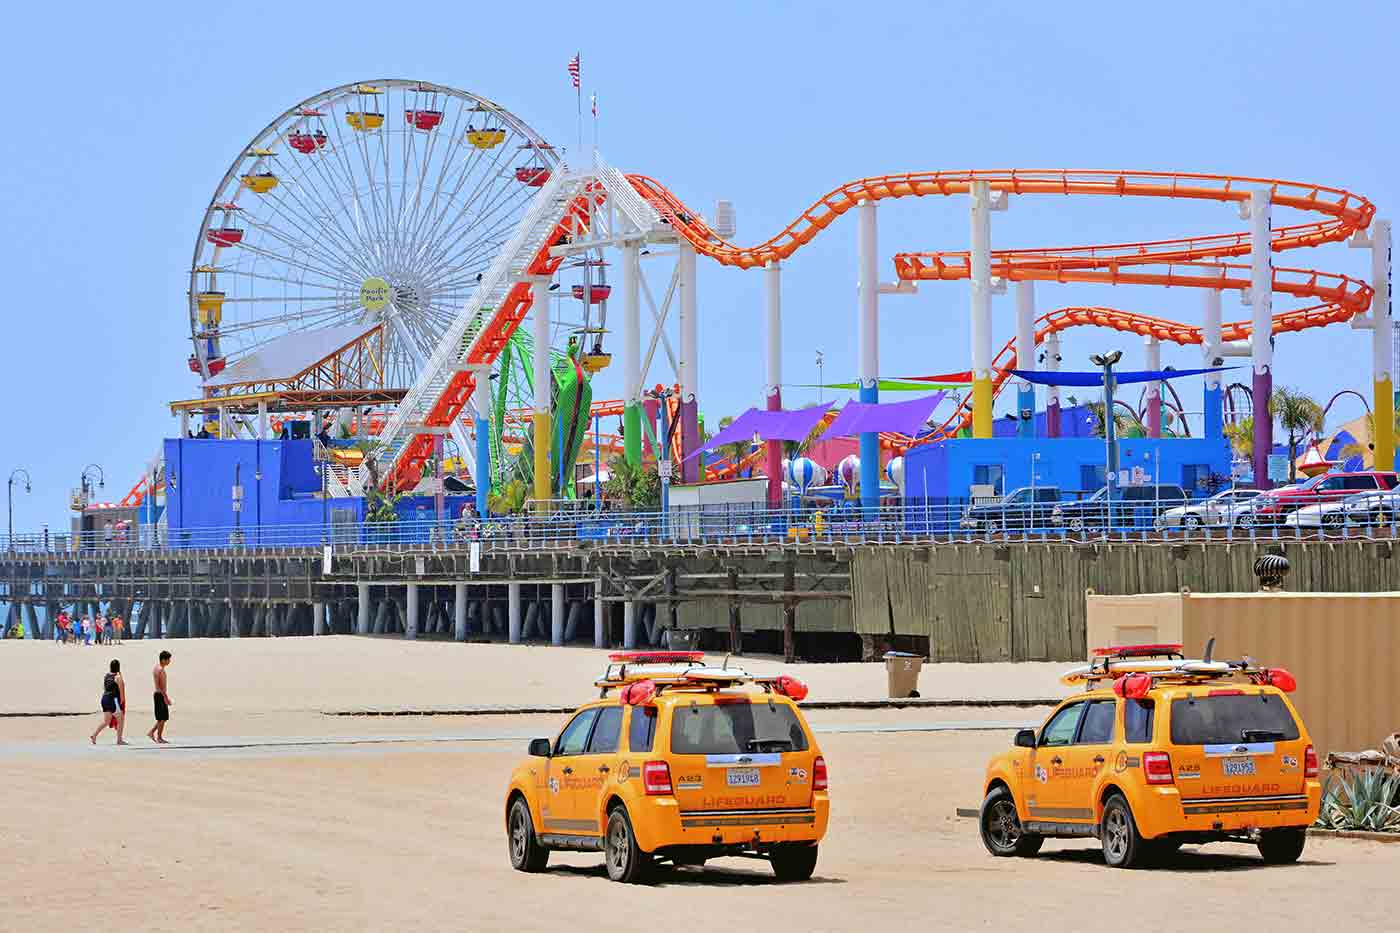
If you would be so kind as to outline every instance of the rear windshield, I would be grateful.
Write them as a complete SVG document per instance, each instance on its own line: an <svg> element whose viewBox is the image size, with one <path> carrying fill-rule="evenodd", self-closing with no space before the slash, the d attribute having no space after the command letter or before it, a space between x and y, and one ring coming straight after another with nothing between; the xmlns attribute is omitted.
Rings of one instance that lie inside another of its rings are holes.
<svg viewBox="0 0 1400 933"><path fill-rule="evenodd" d="M805 751L808 747L806 735L792 708L784 704L761 701L755 702L730 702L707 705L676 706L672 712L671 749L672 754L734 754L754 752Z"/></svg>
<svg viewBox="0 0 1400 933"><path fill-rule="evenodd" d="M1255 695L1220 695L1173 700L1171 714L1171 738L1175 745L1204 745L1294 740L1299 739L1299 729L1290 711L1278 695L1263 693Z"/></svg>

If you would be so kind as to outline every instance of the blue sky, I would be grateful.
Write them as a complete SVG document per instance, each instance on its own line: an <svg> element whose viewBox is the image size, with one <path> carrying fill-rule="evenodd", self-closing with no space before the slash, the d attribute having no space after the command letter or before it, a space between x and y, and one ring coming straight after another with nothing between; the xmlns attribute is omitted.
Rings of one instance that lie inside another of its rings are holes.
<svg viewBox="0 0 1400 933"><path fill-rule="evenodd" d="M708 212L717 197L736 202L740 243L767 239L821 194L848 179L889 172L944 168L1071 167L1222 172L1312 181L1362 192L1392 217L1397 203L1393 44L1400 18L1388 4L1231 3L625 4L336 3L182 5L163 14L115 4L92 10L54 4L23 4L7 15L8 130L0 144L8 170L0 182L0 249L8 295L0 375L9 409L0 474L25 466L34 478L33 494L14 500L17 529L67 525L66 495L87 462L103 466L107 498L120 498L175 425L164 403L192 395L184 290L192 246L214 186L242 147L278 112L326 87L381 76L414 78L469 89L501 102L560 145L574 137L574 99L564 66L576 49L583 52L585 89L599 94L601 151L614 165L660 178L695 208ZM785 380L815 383L814 352L825 352L827 381L855 377L855 223L847 217L790 262L784 280ZM1240 229L1244 222L1220 204L1021 198L994 220L994 247L1116 242ZM759 276L702 263L700 271L701 408L713 419L759 402L762 383L762 283ZM887 297L882 304L881 371L894 376L968 368L967 284L928 283L917 297ZM1275 378L1324 397L1345 386L1370 391L1367 335L1337 327L1279 339ZM881 207L882 269L898 249L966 248L966 202L927 200ZM1094 303L1199 322L1199 296L1183 290L1041 285L1039 308ZM1067 367L1100 350L1122 345L1131 364L1142 361L1138 338L1080 330L1065 340ZM1365 275L1364 253L1335 246L1288 257L1294 264ZM1012 336L1014 307L1009 295L995 302L997 343ZM1167 347L1165 363L1195 366L1198 350ZM621 373L606 372L596 394L617 398ZM1226 320L1248 316L1227 294ZM788 400L809 401L813 392L793 389Z"/></svg>

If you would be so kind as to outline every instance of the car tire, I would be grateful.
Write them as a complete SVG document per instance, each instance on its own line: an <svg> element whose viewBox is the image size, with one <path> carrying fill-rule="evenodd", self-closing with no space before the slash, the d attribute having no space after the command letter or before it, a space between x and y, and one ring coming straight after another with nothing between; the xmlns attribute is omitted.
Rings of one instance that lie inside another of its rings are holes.
<svg viewBox="0 0 1400 933"><path fill-rule="evenodd" d="M611 880L624 883L640 883L649 876L652 860L649 854L642 851L638 845L630 820L624 807L617 806L609 813L604 844L606 870Z"/></svg>
<svg viewBox="0 0 1400 933"><path fill-rule="evenodd" d="M1267 864L1289 864L1297 861L1303 852L1306 841L1306 827L1290 827L1278 829L1266 830L1261 833L1258 846L1261 855Z"/></svg>
<svg viewBox="0 0 1400 933"><path fill-rule="evenodd" d="M1253 527L1255 523L1253 516L1247 513L1236 518L1235 523L1235 527L1247 529Z"/></svg>
<svg viewBox="0 0 1400 933"><path fill-rule="evenodd" d="M1183 521L1184 526L1188 529L1192 530L1196 530L1201 528L1203 524L1202 520L1199 516L1193 515L1186 515Z"/></svg>
<svg viewBox="0 0 1400 933"><path fill-rule="evenodd" d="M818 859L818 845L814 843L788 843L774 846L769 855L771 865L775 878L781 882L793 882L809 880L812 876Z"/></svg>
<svg viewBox="0 0 1400 933"><path fill-rule="evenodd" d="M1139 832L1127 801L1121 794L1116 793L1109 797L1104 807L1100 832L1101 841L1106 864L1115 868L1134 868L1141 864L1149 854L1150 844Z"/></svg>
<svg viewBox="0 0 1400 933"><path fill-rule="evenodd" d="M1078 532L1083 532L1086 527L1085 522L1083 518L1075 517L1076 518L1071 518L1068 524L1071 531Z"/></svg>
<svg viewBox="0 0 1400 933"><path fill-rule="evenodd" d="M999 787L988 793L981 806L979 816L979 824L982 840L989 853L997 857L1029 857L1037 854L1044 843L1044 837L1024 832L1017 813L1013 797L1007 789Z"/></svg>
<svg viewBox="0 0 1400 933"><path fill-rule="evenodd" d="M1339 513L1325 513L1321 519L1321 523L1324 527L1335 528L1340 527L1343 523L1343 516Z"/></svg>
<svg viewBox="0 0 1400 933"><path fill-rule="evenodd" d="M510 807L508 818L508 846L512 867L519 871L534 873L545 869L549 859L549 851L540 844L535 834L528 805L523 798L517 797Z"/></svg>

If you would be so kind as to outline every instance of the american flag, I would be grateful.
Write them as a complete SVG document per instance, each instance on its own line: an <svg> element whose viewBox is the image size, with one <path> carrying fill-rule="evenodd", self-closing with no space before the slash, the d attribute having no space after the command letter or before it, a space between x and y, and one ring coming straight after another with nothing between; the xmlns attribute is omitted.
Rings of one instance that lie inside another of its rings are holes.
<svg viewBox="0 0 1400 933"><path fill-rule="evenodd" d="M576 54L570 61L568 65L568 72L571 78L572 84L575 89L580 89L580 55Z"/></svg>
<svg viewBox="0 0 1400 933"><path fill-rule="evenodd" d="M595 93L591 95L591 106L592 114L596 119L597 115L597 94Z"/></svg>

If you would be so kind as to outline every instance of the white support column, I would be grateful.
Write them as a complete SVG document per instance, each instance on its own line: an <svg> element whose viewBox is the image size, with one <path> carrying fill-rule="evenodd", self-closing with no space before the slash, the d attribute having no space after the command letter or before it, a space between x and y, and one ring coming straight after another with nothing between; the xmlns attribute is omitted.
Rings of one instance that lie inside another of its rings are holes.
<svg viewBox="0 0 1400 933"><path fill-rule="evenodd" d="M190 415L188 410L183 409L179 412L180 434L180 438L188 438L190 434Z"/></svg>
<svg viewBox="0 0 1400 933"><path fill-rule="evenodd" d="M1060 391L1058 386L1051 385L1046 387L1046 437L1061 437ZM1043 369L1048 372L1059 372L1061 361L1061 344L1059 332L1053 332L1048 334L1043 344L1045 360Z"/></svg>
<svg viewBox="0 0 1400 933"><path fill-rule="evenodd" d="M266 401L259 401L257 407L257 435L259 439L268 439L268 407Z"/></svg>
<svg viewBox="0 0 1400 933"><path fill-rule="evenodd" d="M357 634L366 635L370 634L371 621L370 590L369 583L357 583Z"/></svg>
<svg viewBox="0 0 1400 933"><path fill-rule="evenodd" d="M879 358L878 333L879 314L878 233L876 203L867 199L858 205L858 359L859 399L861 403L874 404L878 402ZM859 438L860 478L860 493L862 512L867 519L874 519L879 508L880 494L879 485L881 475L878 436L876 432L864 432Z"/></svg>
<svg viewBox="0 0 1400 933"><path fill-rule="evenodd" d="M1161 438L1162 409L1161 402L1162 381L1151 381L1146 385L1145 408L1147 433L1149 437ZM1154 336L1145 336L1144 341L1144 368L1150 371L1161 370L1161 347L1159 339Z"/></svg>
<svg viewBox="0 0 1400 933"><path fill-rule="evenodd" d="M1035 309L1034 281L1021 281L1016 283L1016 345L1017 369L1036 370ZM1018 437L1033 437L1035 432L1035 391L1032 383L1018 379Z"/></svg>
<svg viewBox="0 0 1400 933"><path fill-rule="evenodd" d="M1223 357L1222 336L1222 294L1220 289L1205 289L1203 293L1202 368L1214 368ZM1222 380L1220 373L1209 373L1205 376L1203 401L1204 405L1203 424L1203 435L1207 438L1219 438L1223 436L1223 403Z"/></svg>
<svg viewBox="0 0 1400 933"><path fill-rule="evenodd" d="M641 400L641 353L640 244L636 241L626 241L622 247L623 331L624 421L624 452L627 461L635 466L640 464L642 451Z"/></svg>
<svg viewBox="0 0 1400 933"><path fill-rule="evenodd" d="M312 605L312 619L313 635L322 635L326 634L326 619L325 604L322 602L314 602Z"/></svg>
<svg viewBox="0 0 1400 933"><path fill-rule="evenodd" d="M521 585L517 582L509 582L508 587L508 640L510 644L520 644L522 637L521 590Z"/></svg>
<svg viewBox="0 0 1400 933"><path fill-rule="evenodd" d="M1252 390L1254 415L1253 424L1254 441L1253 458L1255 486L1266 489L1271 487L1267 474L1268 457L1273 444L1272 419L1268 412L1272 388L1273 343L1272 336L1271 194L1268 189L1255 189L1250 192L1249 208L1251 227L1250 267L1251 271L1250 302L1251 306L1253 382Z"/></svg>
<svg viewBox="0 0 1400 933"><path fill-rule="evenodd" d="M465 641L467 636L467 587L465 583L454 583L454 639L460 642Z"/></svg>
<svg viewBox="0 0 1400 933"><path fill-rule="evenodd" d="M231 434L231 423L226 405L218 407L218 415L219 437L222 439L229 439Z"/></svg>
<svg viewBox="0 0 1400 933"><path fill-rule="evenodd" d="M992 365L993 357L991 295L990 226L991 198L989 184L984 179L971 182L971 227L969 269L971 289L971 351L973 390L973 437L978 438L992 438Z"/></svg>
<svg viewBox="0 0 1400 933"><path fill-rule="evenodd" d="M604 587L603 579L600 577L595 581L593 593L594 597L593 603L594 613L594 647L600 649L607 647L606 611L606 604L603 599Z"/></svg>
<svg viewBox="0 0 1400 933"><path fill-rule="evenodd" d="M406 617L404 621L405 629L404 637L408 639L417 639L419 627L419 602L418 583L409 583L406 587L407 591L406 606Z"/></svg>
<svg viewBox="0 0 1400 933"><path fill-rule="evenodd" d="M565 588L563 584L555 583L551 585L551 645L556 646L562 646L564 642L565 612Z"/></svg>
<svg viewBox="0 0 1400 933"><path fill-rule="evenodd" d="M774 411L782 408L782 392L781 263L777 260L770 260L764 271L765 293L765 410ZM769 509L780 507L782 500L782 444L777 441L768 441L765 453L765 471L768 478L767 501Z"/></svg>
<svg viewBox="0 0 1400 933"><path fill-rule="evenodd" d="M677 260L680 297L679 311L680 317L680 377L682 392L682 400L694 400L698 393L698 330L696 294L696 256L693 245L682 239Z"/></svg>
<svg viewBox="0 0 1400 933"><path fill-rule="evenodd" d="M533 455L534 487L533 494L537 511L546 511L553 496L553 470L550 460L552 435L551 416L551 396L552 382L549 352L551 340L549 278L542 276L534 278L532 284L533 299L532 304L534 348L533 371L534 392L533 417Z"/></svg>

